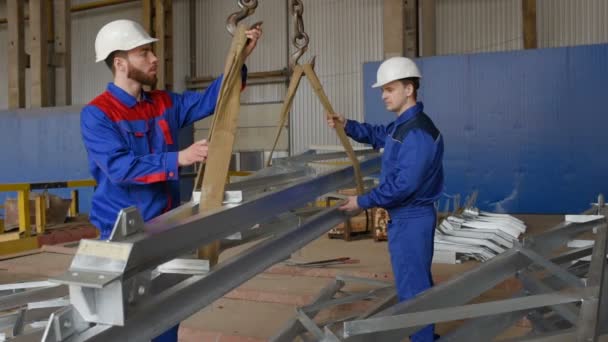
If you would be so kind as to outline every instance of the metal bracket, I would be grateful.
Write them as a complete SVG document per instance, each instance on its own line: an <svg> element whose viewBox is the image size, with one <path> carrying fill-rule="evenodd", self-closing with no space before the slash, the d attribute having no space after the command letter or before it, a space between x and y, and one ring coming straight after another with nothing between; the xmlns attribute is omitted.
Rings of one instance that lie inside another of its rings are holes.
<svg viewBox="0 0 608 342"><path fill-rule="evenodd" d="M57 342L64 341L71 336L88 328L89 326L78 312L73 306L67 306L57 311L51 315L41 340L43 342Z"/></svg>
<svg viewBox="0 0 608 342"><path fill-rule="evenodd" d="M127 208L120 211L110 237L109 241L115 242L120 241L124 241L127 237L142 231L144 226L144 221L142 217L137 208L132 206L132 207Z"/></svg>

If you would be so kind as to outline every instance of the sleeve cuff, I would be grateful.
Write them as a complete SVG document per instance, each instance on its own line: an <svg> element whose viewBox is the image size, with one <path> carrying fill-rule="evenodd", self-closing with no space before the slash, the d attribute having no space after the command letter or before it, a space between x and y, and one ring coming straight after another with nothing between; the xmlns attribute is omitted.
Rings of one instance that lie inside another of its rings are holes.
<svg viewBox="0 0 608 342"><path fill-rule="evenodd" d="M350 136L350 129L351 129L354 122L353 120L347 119L344 126L345 133L349 136Z"/></svg>
<svg viewBox="0 0 608 342"><path fill-rule="evenodd" d="M357 205L362 209L368 209L373 207L373 205L368 195L368 194L364 195L357 196Z"/></svg>
<svg viewBox="0 0 608 342"><path fill-rule="evenodd" d="M167 152L166 159L166 172L167 180L177 180L179 179L178 168L178 153L180 152Z"/></svg>

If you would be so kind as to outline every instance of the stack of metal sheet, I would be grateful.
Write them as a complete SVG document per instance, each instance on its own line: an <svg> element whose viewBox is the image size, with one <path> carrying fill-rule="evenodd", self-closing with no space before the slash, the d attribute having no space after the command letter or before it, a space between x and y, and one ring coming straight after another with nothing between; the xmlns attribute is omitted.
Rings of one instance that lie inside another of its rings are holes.
<svg viewBox="0 0 608 342"><path fill-rule="evenodd" d="M486 261L512 247L517 239L527 230L524 222L510 215L485 212L472 208L467 208L459 215L449 216L439 224L436 231L434 245L435 252L433 262L438 263L457 263L465 259L475 259L481 261Z"/></svg>

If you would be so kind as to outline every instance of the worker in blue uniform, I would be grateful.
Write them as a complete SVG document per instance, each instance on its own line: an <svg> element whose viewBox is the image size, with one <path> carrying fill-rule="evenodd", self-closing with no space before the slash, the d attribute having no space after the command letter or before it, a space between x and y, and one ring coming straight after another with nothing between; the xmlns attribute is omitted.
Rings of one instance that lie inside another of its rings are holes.
<svg viewBox="0 0 608 342"><path fill-rule="evenodd" d="M108 239L120 209L136 205L145 222L179 205L179 168L207 160L208 145L206 140L197 141L180 152L177 139L179 129L214 113L222 78L216 80L203 92L186 92L179 94L160 90L144 91L143 85L154 87L157 81L158 60L152 49L152 45L157 39L151 37L138 22L130 20L115 20L100 28L95 41L96 62L104 61L113 73L113 82L109 83L106 90L84 107L81 113L81 134L87 151L90 171L97 184L90 213L91 222L100 230L100 239ZM246 31L248 42L244 52L247 56L253 51L262 33L261 26ZM177 341L178 325L152 340L157 341ZM246 78L246 68L242 68L243 82Z"/></svg>
<svg viewBox="0 0 608 342"><path fill-rule="evenodd" d="M417 91L419 87L421 76L419 69L413 61L404 57L394 57L383 62L377 72L377 81L372 87L382 88L382 98L388 111L396 113L397 118L388 125L373 125L345 119L342 114L335 114L328 119L329 126L344 125L346 135L359 142L370 144L376 149L384 148L379 185L364 195L349 197L341 209L349 211L378 207L385 208L391 217L388 226L388 245L399 301L405 301L432 287L431 267L433 252L433 242L437 216L436 211L436 202L442 193L444 179L442 162L444 149L443 137L432 121L423 111L423 104L417 101ZM413 342L434 341L434 325L429 325L411 336Z"/></svg>

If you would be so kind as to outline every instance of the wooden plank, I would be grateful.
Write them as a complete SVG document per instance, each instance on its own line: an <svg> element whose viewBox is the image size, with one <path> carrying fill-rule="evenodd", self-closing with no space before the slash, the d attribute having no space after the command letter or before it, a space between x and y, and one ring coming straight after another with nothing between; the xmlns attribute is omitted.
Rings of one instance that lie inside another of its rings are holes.
<svg viewBox="0 0 608 342"><path fill-rule="evenodd" d="M420 56L432 56L436 55L436 0L426 0L419 2L421 13L420 52Z"/></svg>
<svg viewBox="0 0 608 342"><path fill-rule="evenodd" d="M47 106L49 105L49 98L48 93L49 89L48 60L48 7L45 0L29 0L29 26L31 39L30 40L30 68L31 90L31 107L36 108Z"/></svg>
<svg viewBox="0 0 608 342"><path fill-rule="evenodd" d="M53 0L54 19L54 34L53 45L54 53L60 61L59 64L62 72L56 72L55 76L58 84L55 100L55 104L59 106L64 105L71 105L71 55L70 51L71 47L71 15L70 10L71 4L71 0Z"/></svg>
<svg viewBox="0 0 608 342"><path fill-rule="evenodd" d="M226 60L224 75L217 102L209 139L209 155L205 165L201 170L198 179L203 175L199 208L199 213L222 206L225 186L236 133L240 104L241 82L241 71L245 58L244 51L246 44L245 25L239 24L234 34L230 50ZM208 259L211 266L217 264L219 253L219 240L198 250L199 259Z"/></svg>
<svg viewBox="0 0 608 342"><path fill-rule="evenodd" d="M142 4L142 25L145 30L152 36L154 36L153 15L154 17L154 0L141 0Z"/></svg>
<svg viewBox="0 0 608 342"><path fill-rule="evenodd" d="M404 56L405 52L405 11L404 2L401 0L384 0L383 7L383 35L384 57L387 58L398 56Z"/></svg>
<svg viewBox="0 0 608 342"><path fill-rule="evenodd" d="M7 0L8 34L9 39L8 48L8 94L9 108L25 108L25 72L26 62L24 34L24 0Z"/></svg>
<svg viewBox="0 0 608 342"><path fill-rule="evenodd" d="M154 50L158 60L158 70L157 74L158 80L156 88L161 89L170 90L172 87L172 66L171 59L172 41L171 37L172 17L172 0L155 0L154 9L154 32L155 36L158 40L154 45Z"/></svg>
<svg viewBox="0 0 608 342"><path fill-rule="evenodd" d="M405 12L404 17L405 22L404 26L405 32L405 37L404 56L411 58L415 58L419 57L418 34L418 4L417 0L404 0L404 8Z"/></svg>
<svg viewBox="0 0 608 342"><path fill-rule="evenodd" d="M523 27L524 45L524 49L533 49L537 48L537 32L536 9L536 0L522 0L522 7Z"/></svg>

